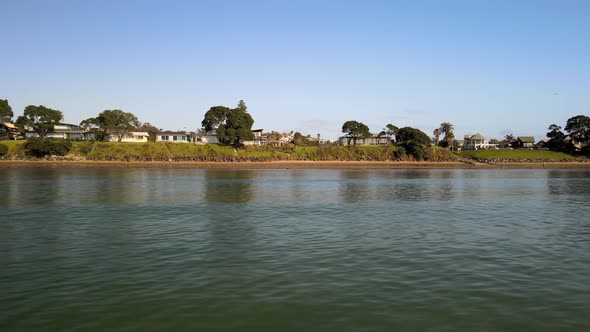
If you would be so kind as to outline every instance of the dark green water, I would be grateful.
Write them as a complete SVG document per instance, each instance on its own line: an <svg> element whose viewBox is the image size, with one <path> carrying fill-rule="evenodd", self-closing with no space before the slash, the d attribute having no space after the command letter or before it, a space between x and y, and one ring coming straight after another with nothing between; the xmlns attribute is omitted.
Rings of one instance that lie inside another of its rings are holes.
<svg viewBox="0 0 590 332"><path fill-rule="evenodd" d="M417 170L399 171L289 170L242 171L230 170L55 169L0 169L0 213L0 331L159 331L228 330L251 331L590 331L590 171L552 170Z"/></svg>

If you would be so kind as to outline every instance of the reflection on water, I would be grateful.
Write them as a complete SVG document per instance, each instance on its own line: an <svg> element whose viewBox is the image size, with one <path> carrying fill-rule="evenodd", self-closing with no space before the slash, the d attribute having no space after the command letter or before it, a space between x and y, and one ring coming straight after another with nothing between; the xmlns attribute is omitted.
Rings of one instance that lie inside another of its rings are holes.
<svg viewBox="0 0 590 332"><path fill-rule="evenodd" d="M0 172L2 218L0 222L0 324L1 331L88 330L187 330L203 329L268 330L346 330L527 331L589 331L590 286L587 281L590 270L590 224L589 220L590 172L567 170L263 170L49 169L7 169Z"/></svg>

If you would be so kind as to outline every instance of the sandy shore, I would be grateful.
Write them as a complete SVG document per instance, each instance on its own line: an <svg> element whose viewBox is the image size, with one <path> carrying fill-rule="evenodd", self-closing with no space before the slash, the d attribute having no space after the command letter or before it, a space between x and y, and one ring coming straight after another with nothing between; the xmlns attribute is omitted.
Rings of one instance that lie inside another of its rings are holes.
<svg viewBox="0 0 590 332"><path fill-rule="evenodd" d="M528 163L500 163L492 165L484 164L473 164L461 162L382 162L376 161L372 162L360 161L283 161L261 162L132 162L110 161L46 161L0 160L0 168L160 168L183 169L505 169L590 169L590 163L574 162Z"/></svg>

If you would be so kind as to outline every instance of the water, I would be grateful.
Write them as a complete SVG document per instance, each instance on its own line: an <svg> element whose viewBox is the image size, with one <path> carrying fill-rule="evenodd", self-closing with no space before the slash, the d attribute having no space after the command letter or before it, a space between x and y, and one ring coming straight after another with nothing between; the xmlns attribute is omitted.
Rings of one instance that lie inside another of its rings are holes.
<svg viewBox="0 0 590 332"><path fill-rule="evenodd" d="M316 170L259 170L47 169L1 169L0 276L0 331L180 331L211 330L274 331L590 331L590 171L565 170L403 170L381 171Z"/></svg>

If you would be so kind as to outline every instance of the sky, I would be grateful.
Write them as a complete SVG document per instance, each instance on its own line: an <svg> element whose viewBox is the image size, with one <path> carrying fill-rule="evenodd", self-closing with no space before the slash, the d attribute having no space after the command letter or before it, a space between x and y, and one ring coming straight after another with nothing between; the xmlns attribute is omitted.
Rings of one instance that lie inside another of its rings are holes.
<svg viewBox="0 0 590 332"><path fill-rule="evenodd" d="M26 105L42 105L63 111L65 123L78 123L107 109L121 109L164 130L198 130L206 110L215 105L235 106L243 98L255 122L254 127L283 132L296 131L326 138L338 138L344 121L355 120L367 124L372 132L379 132L389 123L418 128L430 135L443 122L453 123L458 139L469 133L481 133L487 138L501 138L505 135L544 137L550 124L564 125L569 117L590 112L590 1L500 1L473 0L465 1L297 1L163 1L0 0L2 51L0 55L0 99L8 99L16 116L21 115Z"/></svg>

